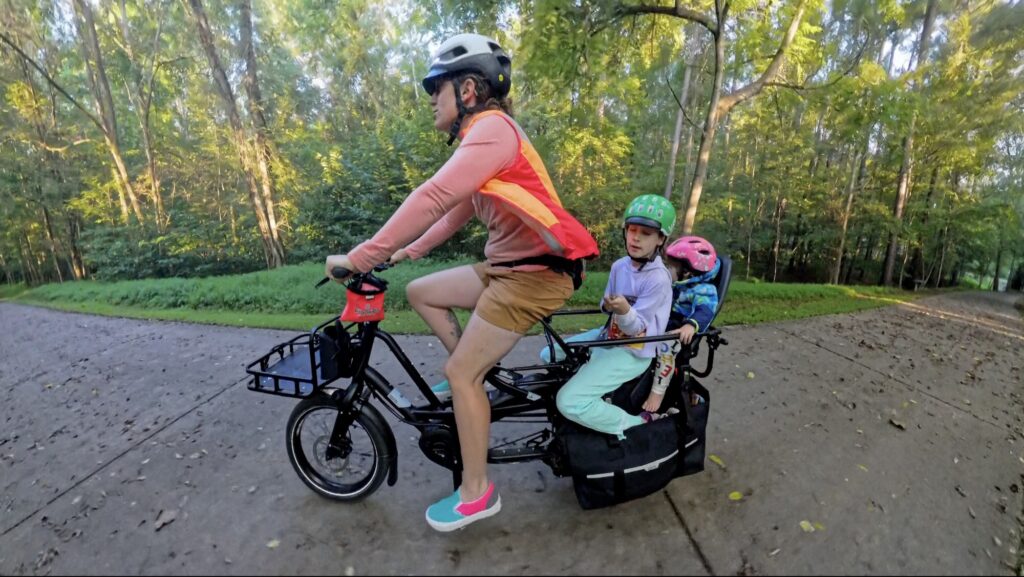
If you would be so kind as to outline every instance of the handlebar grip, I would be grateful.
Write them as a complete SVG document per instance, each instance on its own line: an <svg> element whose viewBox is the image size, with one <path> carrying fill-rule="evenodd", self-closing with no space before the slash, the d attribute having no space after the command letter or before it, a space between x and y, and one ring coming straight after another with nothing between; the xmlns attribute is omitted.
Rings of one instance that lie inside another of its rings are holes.
<svg viewBox="0 0 1024 577"><path fill-rule="evenodd" d="M333 267L331 270L331 276L325 277L318 282L315 286L315 288L318 288L334 279L345 278L353 273L346 268L338 266L340 267Z"/></svg>

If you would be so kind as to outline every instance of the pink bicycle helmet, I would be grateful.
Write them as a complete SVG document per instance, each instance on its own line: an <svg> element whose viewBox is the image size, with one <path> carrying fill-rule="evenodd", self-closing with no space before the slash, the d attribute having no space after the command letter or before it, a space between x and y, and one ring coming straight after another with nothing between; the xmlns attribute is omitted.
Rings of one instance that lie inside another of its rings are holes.
<svg viewBox="0 0 1024 577"><path fill-rule="evenodd" d="M705 273L713 269L717 258L713 245L704 238L696 236L685 236L671 243L665 251L668 256L684 262L696 273Z"/></svg>

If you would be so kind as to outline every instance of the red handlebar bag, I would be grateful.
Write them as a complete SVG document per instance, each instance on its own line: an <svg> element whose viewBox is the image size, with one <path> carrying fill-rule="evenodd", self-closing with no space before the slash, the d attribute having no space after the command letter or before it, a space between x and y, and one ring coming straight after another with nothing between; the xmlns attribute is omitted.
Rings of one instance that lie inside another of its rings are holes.
<svg viewBox="0 0 1024 577"><path fill-rule="evenodd" d="M385 294L386 284L379 279L371 278L363 281L358 286L348 285L346 293L346 305L340 317L343 322L370 322L383 320L385 316Z"/></svg>

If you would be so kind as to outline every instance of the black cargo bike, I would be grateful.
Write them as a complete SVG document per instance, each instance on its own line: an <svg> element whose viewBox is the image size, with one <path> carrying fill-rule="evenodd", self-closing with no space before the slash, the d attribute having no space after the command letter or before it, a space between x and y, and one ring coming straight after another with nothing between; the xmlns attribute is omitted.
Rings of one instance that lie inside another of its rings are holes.
<svg viewBox="0 0 1024 577"><path fill-rule="evenodd" d="M346 312L278 345L248 365L250 391L300 399L286 425L286 447L289 460L302 481L317 494L336 501L357 501L374 493L386 479L389 485L397 483L398 449L392 428L377 407L382 407L399 421L419 431L419 447L427 458L452 472L455 488L461 483L460 453L452 402L439 400L392 335L380 328L387 281L376 275L391 267L386 264L348 279ZM564 359L529 366L505 367L500 363L489 372L492 429L503 422L537 423L539 430L489 448L488 462L497 464L541 460L558 476L572 476L580 505L587 508L609 505L652 493L675 477L703 471L705 430L711 395L697 379L711 374L717 348L728 343L714 325L682 349L676 358L676 370L662 406L679 409L672 417L628 430L625 441L569 423L556 409L555 396L562 385L588 360L591 348L676 339L676 335L568 343L552 328L550 316L540 322L550 351L558 347L565 352ZM384 344L426 401L416 406L368 362L376 344ZM654 365L605 398L636 415L652 386ZM716 279L720 309L728 287L732 262L722 256L722 267ZM704 344L707 348L706 366L700 370L690 364ZM600 310L562 310L551 316L603 314Z"/></svg>

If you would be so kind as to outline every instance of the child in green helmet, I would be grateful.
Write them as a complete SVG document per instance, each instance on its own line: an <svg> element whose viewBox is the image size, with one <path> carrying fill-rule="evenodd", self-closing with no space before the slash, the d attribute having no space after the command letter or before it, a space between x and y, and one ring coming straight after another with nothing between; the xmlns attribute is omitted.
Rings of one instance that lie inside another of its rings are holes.
<svg viewBox="0 0 1024 577"><path fill-rule="evenodd" d="M676 221L675 211L668 199L655 195L642 195L633 200L624 214L623 236L627 254L612 265L601 308L612 315L606 327L576 336L570 340L596 340L663 335L672 309L672 277L659 256ZM592 349L590 359L559 391L556 401L557 407L566 418L589 428L623 438L625 430L658 417L646 412L635 416L614 405L603 401L602 397L647 370L656 354L658 342L610 347L596 347Z"/></svg>

